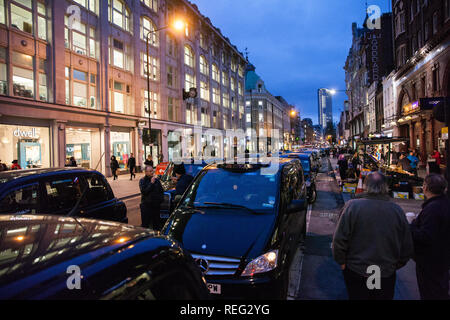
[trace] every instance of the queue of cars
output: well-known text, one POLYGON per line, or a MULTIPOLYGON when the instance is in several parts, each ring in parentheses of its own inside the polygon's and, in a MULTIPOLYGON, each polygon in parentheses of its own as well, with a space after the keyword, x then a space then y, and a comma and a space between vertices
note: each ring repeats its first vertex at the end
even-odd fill
POLYGON ((224 164, 214 160, 198 162, 184 161, 186 172, 195 178, 183 195, 175 197, 172 179, 173 163, 168 163, 161 180, 166 194, 160 218, 167 221, 160 235, 145 229, 124 225, 128 222, 125 204, 115 197, 105 177, 97 171, 80 169, 34 169, 0 173, 0 288, 0 299, 80 299, 203 299, 209 297, 207 290, 215 297, 236 298, 286 298, 289 271, 296 249, 306 236, 306 206, 316 198, 314 174, 318 169, 314 153, 290 153, 281 155, 277 167, 258 159, 247 159, 224 164), (85 291, 67 291, 65 266, 80 265, 85 291), (148 275, 161 273, 162 278, 173 271, 175 275, 165 282, 158 281, 148 275), (47 278, 40 279, 40 274, 47 274, 47 278))

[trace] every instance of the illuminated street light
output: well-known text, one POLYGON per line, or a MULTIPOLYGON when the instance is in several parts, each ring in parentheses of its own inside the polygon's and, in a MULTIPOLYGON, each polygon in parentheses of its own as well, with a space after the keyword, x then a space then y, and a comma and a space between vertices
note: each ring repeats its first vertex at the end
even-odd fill
POLYGON ((290 112, 290 116, 292 117, 295 117, 297 113, 295 110, 293 110, 290 112))

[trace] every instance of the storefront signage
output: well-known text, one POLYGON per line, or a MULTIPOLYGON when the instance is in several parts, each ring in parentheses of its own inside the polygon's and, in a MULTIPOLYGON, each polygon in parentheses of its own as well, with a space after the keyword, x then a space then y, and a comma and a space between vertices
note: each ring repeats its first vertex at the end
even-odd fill
POLYGON ((403 114, 405 115, 413 113, 419 110, 419 101, 415 101, 415 102, 410 103, 404 106, 403 107, 403 114))
POLYGON ((13 133, 14 136, 20 138, 25 138, 38 139, 39 137, 36 132, 36 128, 31 128, 31 130, 22 130, 19 128, 17 128, 13 133))

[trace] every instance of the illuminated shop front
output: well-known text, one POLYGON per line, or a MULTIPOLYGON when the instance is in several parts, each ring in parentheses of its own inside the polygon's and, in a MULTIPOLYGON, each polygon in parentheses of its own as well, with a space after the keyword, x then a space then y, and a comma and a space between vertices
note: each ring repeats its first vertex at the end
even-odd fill
POLYGON ((131 147, 131 137, 130 132, 121 132, 111 131, 111 155, 115 156, 119 164, 119 169, 128 169, 128 161, 132 152, 131 147))
POLYGON ((66 160, 74 157, 79 167, 86 168, 99 169, 98 167, 101 156, 100 140, 100 132, 98 128, 67 127, 66 130, 66 160))
POLYGON ((0 124, 0 160, 4 163, 10 166, 13 160, 18 160, 19 164, 23 169, 28 168, 41 168, 50 166, 50 131, 48 127, 9 125, 0 124))

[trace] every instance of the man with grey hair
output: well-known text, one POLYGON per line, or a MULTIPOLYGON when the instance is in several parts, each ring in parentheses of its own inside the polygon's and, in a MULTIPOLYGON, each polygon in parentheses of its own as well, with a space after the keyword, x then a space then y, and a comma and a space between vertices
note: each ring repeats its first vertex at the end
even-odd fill
POLYGON ((393 300, 394 292, 396 277, 396 270, 404 266, 413 255, 413 246, 411 234, 405 214, 401 207, 390 201, 385 175, 378 172, 372 172, 365 179, 365 193, 355 199, 348 201, 343 208, 333 241, 333 255, 335 260, 342 268, 349 299, 354 300, 393 300), (375 275, 378 286, 373 287, 369 285, 375 275))
POLYGON ((418 216, 411 224, 411 230, 413 238, 415 250, 416 272, 420 294, 422 300, 449 300, 449 283, 450 253, 450 205, 449 200, 445 193, 448 183, 441 174, 431 173, 424 180, 423 190, 426 200, 422 206, 422 210, 418 216))

